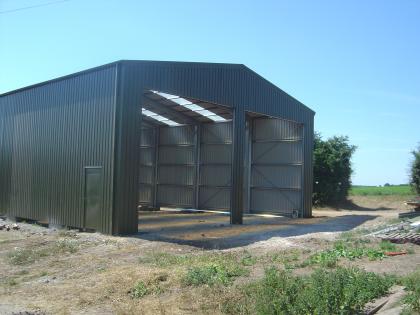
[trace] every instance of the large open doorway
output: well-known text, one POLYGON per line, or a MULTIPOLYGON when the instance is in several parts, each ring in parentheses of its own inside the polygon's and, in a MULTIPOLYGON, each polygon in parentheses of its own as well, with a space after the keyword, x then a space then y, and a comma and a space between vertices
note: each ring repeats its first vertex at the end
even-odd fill
POLYGON ((140 146, 139 205, 144 207, 161 208, 216 210, 228 211, 230 207, 231 185, 232 144, 232 114, 230 108, 221 105, 151 90, 145 92, 142 107, 142 124, 140 146))
MULTIPOLYGON (((142 108, 142 126, 140 135, 139 212, 139 231, 159 232, 170 230, 173 235, 184 236, 195 231, 195 235, 208 235, 211 229, 218 228, 229 224, 232 194, 233 117, 232 108, 184 96, 180 96, 158 91, 149 90, 144 93, 142 108), (206 211, 206 214, 197 215, 197 211, 206 211), (149 210, 161 210, 156 213, 149 210)), ((254 224, 262 220, 260 215, 286 216, 294 218, 301 217, 303 212, 303 124, 257 113, 246 112, 246 131, 244 163, 244 180, 242 184, 244 193, 244 206, 242 210, 248 217, 245 224, 254 224), (257 215, 260 219, 249 218, 257 215)))

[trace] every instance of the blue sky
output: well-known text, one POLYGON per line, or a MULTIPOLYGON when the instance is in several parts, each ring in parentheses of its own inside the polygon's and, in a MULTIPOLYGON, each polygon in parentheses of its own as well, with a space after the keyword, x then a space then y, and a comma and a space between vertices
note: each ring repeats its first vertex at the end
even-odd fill
MULTIPOLYGON (((420 142, 420 0, 347 1, 182 1, 71 0, 55 4, 19 11, 0 13, 0 93, 77 71, 121 59, 139 59, 243 63, 316 111, 315 128, 326 137, 334 135, 348 135, 352 143, 359 146, 353 161, 355 172, 353 179, 354 184, 382 185, 387 182, 396 184, 407 182, 411 150, 420 142)), ((0 12, 52 2, 48 0, 0 0, 0 12)))

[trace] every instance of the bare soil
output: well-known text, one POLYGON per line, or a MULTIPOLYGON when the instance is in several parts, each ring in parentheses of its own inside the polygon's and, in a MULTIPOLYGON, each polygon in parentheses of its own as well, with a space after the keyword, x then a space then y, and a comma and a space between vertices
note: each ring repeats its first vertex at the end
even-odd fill
MULTIPOLYGON (((128 237, 107 236, 96 233, 48 229, 37 225, 21 223, 18 231, 0 231, 0 314, 15 314, 26 311, 35 314, 220 314, 223 297, 242 283, 261 278, 268 264, 277 264, 282 267, 285 261, 303 261, 313 253, 328 248, 344 232, 357 234, 361 230, 372 230, 396 221, 399 213, 409 210, 402 202, 404 197, 392 196, 371 197, 359 196, 352 198, 348 203, 332 208, 314 208, 314 218, 293 220, 284 218, 246 217, 244 226, 229 226, 227 216, 204 213, 142 213, 139 217, 139 234, 128 237), (249 268, 249 275, 236 278, 234 285, 210 287, 206 286, 190 287, 183 284, 181 279, 189 266, 175 263, 169 264, 150 263, 150 257, 163 253, 180 257, 232 254, 239 259, 250 256, 257 260, 249 268), (131 292, 138 280, 160 289, 141 298, 133 298, 131 292), (278 261, 272 257, 279 257, 278 261)), ((410 254, 373 261, 366 259, 339 262, 344 265, 354 265, 369 271, 402 275, 410 273, 420 267, 420 246, 405 244, 398 247, 410 254)), ((293 272, 300 274, 311 272, 313 267, 297 268, 293 272)), ((379 240, 372 240, 372 246, 379 240)))

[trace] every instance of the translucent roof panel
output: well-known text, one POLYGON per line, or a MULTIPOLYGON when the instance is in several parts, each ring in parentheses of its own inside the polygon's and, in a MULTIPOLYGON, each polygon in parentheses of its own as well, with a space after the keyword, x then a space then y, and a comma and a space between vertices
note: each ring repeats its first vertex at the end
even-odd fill
POLYGON ((170 126, 179 126, 180 124, 163 116, 153 112, 144 108, 142 108, 142 115, 144 115, 160 122, 170 126))
POLYGON ((155 91, 152 90, 152 92, 169 100, 185 108, 195 112, 215 122, 225 121, 227 120, 223 117, 218 115, 198 105, 193 103, 190 101, 179 96, 173 95, 166 93, 155 91))

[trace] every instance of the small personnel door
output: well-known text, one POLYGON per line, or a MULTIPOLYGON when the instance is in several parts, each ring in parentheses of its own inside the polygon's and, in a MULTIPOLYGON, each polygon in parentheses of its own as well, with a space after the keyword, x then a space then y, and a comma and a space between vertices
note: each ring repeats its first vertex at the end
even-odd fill
POLYGON ((103 202, 102 204, 103 196, 103 184, 102 167, 85 167, 85 177, 84 200, 85 222, 85 228, 93 229, 98 230, 101 225, 102 212, 103 202))

